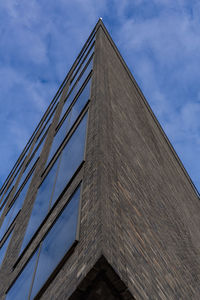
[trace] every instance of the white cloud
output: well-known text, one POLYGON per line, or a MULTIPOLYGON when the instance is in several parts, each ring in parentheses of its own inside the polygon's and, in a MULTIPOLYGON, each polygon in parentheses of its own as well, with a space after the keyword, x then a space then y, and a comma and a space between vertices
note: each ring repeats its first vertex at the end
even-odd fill
MULTIPOLYGON (((199 118, 200 80, 198 63, 200 59, 200 43, 199 39, 200 29, 199 19, 200 15, 200 5, 198 1, 174 0, 134 0, 111 1, 77 0, 72 1, 60 0, 56 1, 16 0, 9 0, 0 2, 0 15, 1 19, 0 30, 1 37, 0 44, 0 95, 0 133, 5 143, 1 151, 1 156, 13 163, 35 126, 65 75, 99 17, 102 17, 128 65, 134 74, 156 115, 183 159, 184 164, 189 165, 189 161, 197 161, 194 156, 194 151, 197 158, 199 139, 199 118), (185 147, 186 151, 179 150, 185 147), (26 122, 26 130, 23 129, 26 122)), ((7 175, 9 164, 4 164, 0 170, 0 178, 7 175)), ((196 163, 194 173, 200 172, 200 167, 196 163)))

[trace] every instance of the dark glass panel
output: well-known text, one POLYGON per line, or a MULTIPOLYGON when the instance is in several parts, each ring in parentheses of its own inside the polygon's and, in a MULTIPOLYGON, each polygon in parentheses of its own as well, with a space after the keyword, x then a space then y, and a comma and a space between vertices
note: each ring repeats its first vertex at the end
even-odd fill
POLYGON ((3 245, 0 249, 0 267, 2 263, 6 253, 8 245, 10 241, 12 234, 13 231, 11 231, 9 235, 3 245))
POLYGON ((63 107, 60 117, 59 122, 62 119, 65 113, 69 107, 79 90, 88 76, 90 72, 92 69, 92 59, 91 59, 89 64, 83 74, 72 88, 69 92, 70 93, 63 107))
POLYGON ((77 90, 75 87, 71 92, 64 104, 60 117, 59 121, 62 119, 65 113, 71 104, 74 99, 76 94, 77 94, 77 90))
POLYGON ((87 49, 89 49, 89 48, 92 44, 95 39, 95 35, 94 34, 92 38, 91 36, 91 38, 88 42, 85 48, 85 49, 82 54, 81 54, 78 62, 75 69, 74 68, 73 76, 75 75, 79 67, 85 58, 87 54, 87 49))
POLYGON ((41 140, 40 137, 46 128, 46 130, 47 130, 52 122, 53 118, 54 117, 57 106, 56 107, 52 114, 50 115, 52 116, 47 117, 47 119, 44 123, 41 129, 40 128, 40 133, 37 139, 33 149, 32 152, 34 152, 38 145, 41 140))
POLYGON ((42 243, 41 252, 40 252, 38 264, 31 295, 31 299, 35 299, 34 298, 52 272, 72 245, 76 238, 77 223, 80 194, 80 186, 76 191, 72 197, 70 201, 56 221, 55 223, 46 236, 42 243))
POLYGON ((84 68, 86 64, 88 64, 87 66, 84 70, 84 72, 82 68, 81 71, 78 75, 79 76, 78 80, 73 84, 75 85, 71 85, 69 91, 70 93, 70 89, 71 89, 75 90, 75 94, 77 93, 86 79, 92 69, 93 58, 92 60, 91 56, 86 62, 84 65, 84 68), (83 72, 82 75, 81 72, 82 72, 83 72), (80 76, 80 75, 81 73, 81 77, 80 76))
POLYGON ((31 170, 35 163, 38 158, 39 157, 43 147, 45 139, 45 137, 44 137, 41 143, 36 151, 30 159, 26 168, 23 173, 19 183, 18 185, 20 189, 21 185, 24 181, 31 170))
POLYGON ((10 184, 7 190, 3 196, 1 200, 5 199, 7 196, 7 201, 8 199, 8 197, 14 186, 18 177, 19 172, 25 160, 25 158, 21 163, 21 165, 20 163, 17 169, 16 168, 15 175, 14 174, 13 179, 10 184))
POLYGON ((91 78, 87 83, 86 85, 80 94, 72 108, 72 112, 70 122, 70 126, 69 131, 77 119, 81 112, 85 106, 90 97, 90 92, 91 78))
POLYGON ((20 253, 22 252, 29 242, 47 214, 50 207, 52 207, 55 202, 71 178, 83 160, 84 152, 85 139, 87 119, 87 114, 86 114, 75 131, 63 150, 61 154, 43 182, 39 189, 32 212, 23 242, 20 253), (53 188, 55 188, 52 194, 53 188))
POLYGON ((92 69, 93 61, 93 59, 91 59, 86 69, 82 75, 78 80, 77 84, 75 85, 77 85, 77 89, 79 90, 88 76, 92 69))
POLYGON ((51 148, 46 165, 49 163, 53 156, 54 155, 66 136, 66 135, 72 127, 75 122, 80 114, 82 110, 86 104, 90 96, 90 89, 91 79, 90 79, 81 93, 77 99, 71 110, 68 114, 59 130, 54 138, 51 148))
POLYGON ((37 250, 32 257, 25 267, 22 272, 9 290, 6 296, 6 300, 20 300, 25 299, 23 300, 29 299, 29 295, 32 281, 33 276, 36 263, 37 259, 38 249, 37 250))
POLYGON ((84 158, 84 150, 86 130, 87 118, 87 113, 83 118, 75 131, 63 150, 61 155, 61 160, 58 173, 54 192, 51 206, 54 206, 53 205, 67 184, 83 160, 84 158))
POLYGON ((28 225, 23 242, 20 253, 22 252, 27 245, 45 217, 48 212, 49 207, 49 203, 53 189, 57 170, 59 159, 58 159, 53 166, 39 188, 35 201, 30 219, 28 225))
POLYGON ((52 158, 58 148, 59 147, 66 136, 66 135, 69 130, 71 114, 69 113, 67 117, 65 119, 62 125, 59 129, 54 138, 49 155, 47 160, 46 165, 48 165, 48 164, 52 158))
POLYGON ((15 201, 12 205, 5 217, 4 221, 0 229, 0 240, 1 240, 6 231, 9 227, 19 212, 22 207, 27 191, 29 187, 30 182, 32 177, 32 175, 31 175, 26 183, 17 197, 15 201))
POLYGON ((76 73, 73 74, 75 74, 73 78, 72 77, 71 85, 73 85, 76 81, 85 67, 88 61, 87 59, 89 52, 90 52, 94 50, 94 44, 93 47, 90 49, 88 50, 90 51, 86 53, 86 58, 84 55, 83 59, 84 57, 84 61, 82 60, 81 60, 79 69, 77 69, 76 73), (81 64, 82 62, 82 66, 81 64))

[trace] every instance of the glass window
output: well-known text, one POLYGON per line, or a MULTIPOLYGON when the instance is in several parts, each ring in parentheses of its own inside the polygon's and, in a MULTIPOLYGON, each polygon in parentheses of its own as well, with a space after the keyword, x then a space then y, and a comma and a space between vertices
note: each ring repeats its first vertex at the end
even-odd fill
POLYGON ((84 150, 86 129, 87 119, 87 112, 75 131, 51 169, 48 174, 39 188, 32 212, 21 249, 20 254, 23 251, 43 221, 49 210, 54 204, 79 166, 83 160, 84 156, 84 150))
POLYGON ((18 177, 18 174, 26 158, 25 156, 25 158, 18 167, 15 173, 16 173, 13 177, 13 179, 10 184, 7 190, 3 196, 1 200, 1 201, 6 198, 7 198, 6 202, 7 201, 11 192, 12 191, 16 181, 18 177))
POLYGON ((13 231, 11 231, 9 235, 3 245, 0 249, 0 267, 2 263, 6 253, 7 249, 8 246, 11 238, 12 234, 13 231))
POLYGON ((84 71, 84 72, 78 80, 76 84, 77 91, 79 90, 88 76, 92 69, 93 62, 92 58, 91 58, 85 70, 84 71))
POLYGON ((78 213, 80 194, 80 186, 74 194, 71 199, 69 203, 65 208, 55 223, 46 236, 42 244, 38 264, 31 295, 31 299, 33 299, 46 281, 61 260, 67 251, 72 245, 76 238, 77 223, 78 217, 78 213))
MULTIPOLYGON (((92 69, 93 61, 92 56, 85 62, 87 63, 83 66, 85 67, 83 71, 82 69, 81 72, 77 75, 79 76, 78 80, 73 84, 75 85, 71 85, 69 90, 69 94, 72 88, 73 89, 72 92, 73 94, 74 92, 74 97, 79 90, 88 76, 92 69), (86 67, 84 66, 87 65, 86 67)), ((73 81, 74 83, 74 80, 73 81)))
POLYGON ((22 245, 20 253, 22 252, 31 239, 43 220, 47 214, 49 209, 49 201, 53 192, 54 184, 59 160, 57 160, 51 169, 41 185, 38 191, 31 215, 22 245))
MULTIPOLYGON (((82 62, 85 58, 87 54, 86 55, 84 54, 88 51, 87 50, 90 46, 91 45, 92 45, 95 39, 95 34, 94 34, 85 46, 85 48, 83 52, 79 55, 79 59, 77 64, 73 72, 73 77, 74 75, 77 71, 82 62)), ((88 53, 90 51, 89 49, 88 53)))
MULTIPOLYGON (((91 79, 90 79, 82 91, 65 119, 62 125, 57 132, 54 138, 51 148, 46 165, 48 165, 48 164, 54 155, 68 133, 74 124, 81 112, 85 106, 90 96, 90 89, 91 79)), ((65 105, 63 109, 65 113, 65 105)))
POLYGON ((87 114, 86 114, 75 131, 63 150, 61 155, 61 160, 59 170, 57 177, 54 194, 53 195, 51 206, 53 206, 53 205, 67 184, 80 165, 84 158, 85 140, 86 131, 87 119, 87 114))
POLYGON ((44 123, 40 131, 39 137, 38 135, 35 145, 34 146, 33 152, 37 147, 38 145, 41 140, 40 137, 42 133, 43 133, 45 129, 47 130, 52 122, 53 118, 54 117, 57 106, 56 104, 56 106, 51 114, 44 123))
POLYGON ((43 240, 30 260, 26 265, 22 272, 11 287, 8 292, 6 296, 6 300, 10 300, 33 299, 37 294, 48 278, 62 259, 66 253, 70 248, 76 239, 77 226, 79 206, 80 194, 80 185, 71 197, 70 201, 67 204, 43 240))
POLYGON ((79 79, 72 87, 69 91, 68 95, 62 110, 59 121, 62 119, 65 113, 71 104, 75 97, 78 92, 82 86, 89 74, 92 69, 92 58, 90 57, 89 61, 90 61, 86 69, 83 74, 79 79))
POLYGON ((31 175, 26 183, 23 187, 21 191, 19 193, 16 199, 10 208, 4 219, 4 220, 0 229, 0 240, 1 240, 7 230, 19 212, 22 207, 27 191, 32 177, 32 175, 31 175))
POLYGON ((82 57, 84 58, 84 62, 82 59, 79 65, 79 67, 75 73, 75 74, 72 79, 71 81, 71 85, 73 85, 76 81, 81 73, 85 67, 88 61, 87 62, 87 58, 89 54, 89 52, 90 52, 94 50, 94 43, 91 48, 90 46, 90 48, 87 53, 86 56, 82 57))
POLYGON ((37 250, 29 261, 25 267, 22 272, 14 283, 9 290, 6 296, 6 300, 16 300, 29 299, 31 284, 33 280, 34 272, 37 260, 38 252, 38 248, 37 250))
MULTIPOLYGON (((29 173, 33 167, 35 163, 40 155, 41 151, 42 151, 46 135, 46 132, 45 134, 40 141, 42 140, 42 141, 37 149, 32 155, 29 160, 25 169, 20 180, 19 184, 18 184, 19 186, 18 191, 19 189, 29 173)), ((18 190, 16 193, 17 194, 18 190)))

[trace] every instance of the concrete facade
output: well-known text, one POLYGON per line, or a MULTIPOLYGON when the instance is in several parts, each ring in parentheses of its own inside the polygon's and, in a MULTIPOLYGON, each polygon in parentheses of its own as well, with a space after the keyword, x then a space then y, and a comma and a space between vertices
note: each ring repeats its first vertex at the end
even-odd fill
MULTIPOLYGON (((35 299, 159 299, 199 299, 200 291, 200 216, 200 201, 191 180, 160 126, 103 24, 100 19, 95 28, 96 36, 92 78, 91 98, 85 110, 89 109, 85 160, 78 170, 55 207, 48 215, 39 231, 22 257, 18 260, 18 255, 34 202, 35 197, 41 178, 63 104, 73 67, 66 79, 64 88, 36 170, 23 206, 13 225, 14 231, 3 262, 0 274, 0 297, 5 300, 5 293, 13 281, 19 274, 43 236, 57 216, 81 180, 82 184, 80 215, 79 238, 59 265, 35 299)), ((1 226, 6 210, 0 220, 1 226)))

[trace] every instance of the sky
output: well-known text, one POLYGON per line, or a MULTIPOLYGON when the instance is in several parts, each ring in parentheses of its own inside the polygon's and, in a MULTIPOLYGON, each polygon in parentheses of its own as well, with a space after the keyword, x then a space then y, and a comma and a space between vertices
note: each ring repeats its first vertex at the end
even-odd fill
POLYGON ((200 2, 195 0, 100 0, 8 0, 0 2, 0 135, 0 185, 3 183, 34 130, 83 45, 99 18, 103 17, 103 21, 155 114, 198 190, 200 190, 200 76, 200 2))

